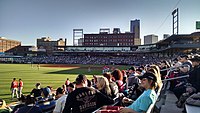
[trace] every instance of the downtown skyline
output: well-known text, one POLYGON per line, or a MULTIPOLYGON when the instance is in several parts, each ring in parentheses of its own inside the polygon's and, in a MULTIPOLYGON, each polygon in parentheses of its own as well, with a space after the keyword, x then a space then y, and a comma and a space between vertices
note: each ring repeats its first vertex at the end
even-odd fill
POLYGON ((152 0, 128 0, 124 1, 116 0, 103 0, 99 1, 95 0, 72 0, 74 1, 66 0, 55 1, 53 0, 28 0, 0 0, 0 37, 5 37, 8 39, 17 40, 22 42, 22 45, 36 45, 36 39, 41 37, 46 36, 52 37, 52 40, 57 40, 60 38, 67 38, 68 42, 67 45, 72 45, 73 35, 73 29, 83 29, 85 34, 98 33, 100 28, 110 28, 111 32, 115 28, 120 28, 122 33, 130 31, 130 20, 140 19, 140 37, 142 40, 142 44, 145 35, 154 34, 159 36, 159 40, 163 39, 163 34, 172 34, 172 17, 171 13, 175 8, 179 8, 179 34, 189 34, 196 31, 195 28, 195 23, 200 20, 200 13, 199 15, 200 7, 199 8, 200 0, 152 0))

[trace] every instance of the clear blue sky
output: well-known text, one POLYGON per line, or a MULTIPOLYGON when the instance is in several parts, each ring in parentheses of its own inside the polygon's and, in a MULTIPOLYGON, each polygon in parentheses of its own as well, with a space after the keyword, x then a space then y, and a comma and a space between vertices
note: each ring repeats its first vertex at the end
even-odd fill
MULTIPOLYGON (((57 40, 59 38, 67 38, 68 42, 67 45, 72 45, 72 30, 76 28, 84 29, 84 33, 98 33, 100 28, 108 27, 112 29, 116 27, 121 28, 121 32, 130 31, 130 20, 140 19, 141 31, 141 39, 143 40, 144 35, 155 34, 159 36, 159 39, 162 39, 163 34, 172 34, 172 19, 171 12, 174 10, 175 6, 179 0, 0 0, 0 35, 9 39, 18 40, 22 42, 22 45, 36 45, 36 39, 45 36, 50 36, 53 40, 57 40), (165 19, 165 23, 160 27, 159 27, 165 19), (166 20, 167 15, 168 17, 166 20)), ((179 34, 188 34, 196 31, 195 28, 195 22, 200 19, 200 0, 180 0, 178 5, 180 18, 180 24, 179 34)))

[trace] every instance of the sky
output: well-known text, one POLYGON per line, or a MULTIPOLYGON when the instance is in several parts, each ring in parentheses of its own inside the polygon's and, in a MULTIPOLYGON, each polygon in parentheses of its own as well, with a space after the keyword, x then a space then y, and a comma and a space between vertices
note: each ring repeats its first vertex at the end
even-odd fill
POLYGON ((175 8, 179 8, 179 34, 189 34, 196 31, 195 26, 196 21, 200 21, 200 0, 0 0, 0 37, 5 37, 8 39, 17 40, 22 42, 22 45, 36 45, 36 39, 41 37, 48 36, 52 38, 52 40, 57 40, 60 38, 67 38, 67 45, 72 45, 73 39, 73 29, 83 29, 84 34, 98 33, 100 28, 110 28, 112 32, 113 28, 120 28, 122 33, 130 31, 130 20, 140 19, 140 37, 142 40, 142 44, 145 35, 154 34, 159 36, 159 40, 163 39, 163 34, 172 34, 172 17, 171 13, 175 8))

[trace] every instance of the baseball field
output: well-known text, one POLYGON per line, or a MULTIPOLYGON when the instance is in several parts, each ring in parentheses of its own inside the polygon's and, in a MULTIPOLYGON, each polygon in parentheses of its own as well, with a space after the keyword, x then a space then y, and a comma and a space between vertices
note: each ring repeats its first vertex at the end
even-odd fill
MULTIPOLYGON (((85 74, 90 81, 92 79, 92 75, 101 75, 103 65, 77 65, 57 64, 40 64, 39 66, 36 64, 0 64, 0 98, 4 99, 7 103, 12 103, 10 102, 15 101, 18 99, 11 100, 11 96, 10 85, 12 81, 13 78, 16 78, 17 80, 21 78, 24 83, 23 92, 23 94, 29 94, 34 87, 35 89, 35 83, 39 82, 41 83, 41 87, 52 86, 54 90, 55 89, 62 86, 65 82, 65 80, 69 77, 70 81, 74 81, 77 75, 80 74, 85 74), (88 69, 90 66, 91 71, 89 73, 88 69)), ((113 69, 117 68, 122 69, 126 69, 129 67, 127 66, 120 66, 114 65, 116 66, 108 66, 113 69)))

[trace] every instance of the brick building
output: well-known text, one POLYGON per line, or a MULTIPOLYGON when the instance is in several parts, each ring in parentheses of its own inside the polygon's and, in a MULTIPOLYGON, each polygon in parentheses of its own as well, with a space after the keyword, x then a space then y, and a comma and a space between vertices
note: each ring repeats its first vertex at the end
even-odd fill
POLYGON ((0 38, 0 52, 3 53, 18 46, 21 46, 21 42, 19 41, 12 40, 1 37, 0 38))
POLYGON ((42 37, 41 39, 37 39, 37 48, 40 49, 45 49, 48 55, 49 54, 50 54, 54 51, 59 51, 59 50, 63 51, 64 49, 65 48, 56 47, 59 46, 65 46, 66 44, 66 38, 64 41, 61 37, 60 39, 56 41, 52 41, 50 37, 42 37))
POLYGON ((102 34, 101 32, 98 34, 84 34, 84 39, 83 46, 127 46, 140 45, 141 43, 141 39, 139 38, 135 38, 135 34, 133 33, 115 33, 111 34, 107 32, 103 32, 102 34))

